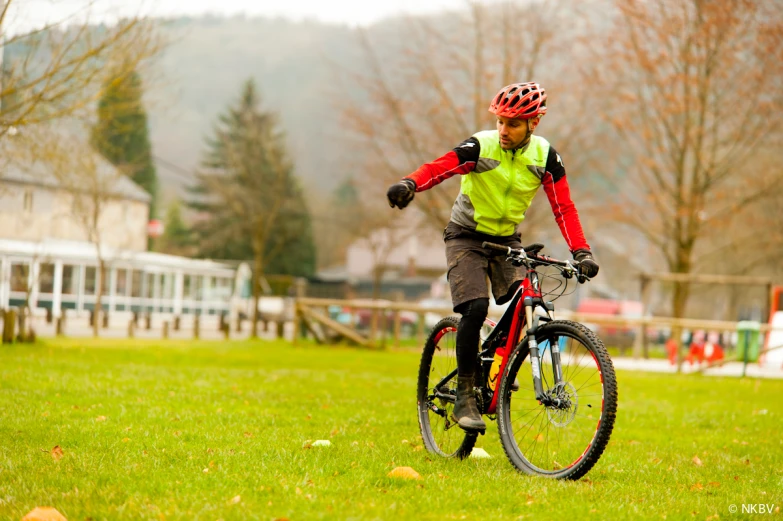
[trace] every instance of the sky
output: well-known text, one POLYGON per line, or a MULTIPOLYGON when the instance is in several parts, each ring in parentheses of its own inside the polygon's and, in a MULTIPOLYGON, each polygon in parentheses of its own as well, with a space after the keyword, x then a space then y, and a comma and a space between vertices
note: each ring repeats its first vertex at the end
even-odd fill
POLYGON ((11 0, 11 8, 4 24, 6 34, 29 30, 42 25, 72 17, 81 21, 87 11, 93 20, 111 20, 121 16, 140 14, 159 16, 200 15, 209 13, 229 16, 243 13, 252 16, 281 16, 295 20, 312 19, 327 22, 354 25, 367 25, 389 16, 404 14, 426 14, 449 8, 459 8, 467 4, 465 0, 270 0, 11 0))

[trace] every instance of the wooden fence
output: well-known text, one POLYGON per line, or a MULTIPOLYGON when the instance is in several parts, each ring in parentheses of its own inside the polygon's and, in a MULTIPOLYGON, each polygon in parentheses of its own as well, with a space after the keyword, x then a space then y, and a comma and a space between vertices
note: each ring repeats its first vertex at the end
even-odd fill
MULTIPOLYGON (((399 348, 402 328, 402 313, 416 314, 415 334, 419 343, 424 343, 426 330, 424 324, 425 313, 434 313, 442 316, 455 315, 451 307, 435 308, 402 302, 375 302, 363 300, 352 300, 297 298, 295 302, 294 343, 304 334, 309 333, 320 343, 332 343, 346 340, 364 347, 382 349, 390 344, 399 348), (356 316, 362 310, 372 311, 372 317, 369 327, 364 333, 351 326, 357 323, 356 316), (339 322, 329 314, 329 307, 337 307, 352 318, 349 324, 339 322)), ((555 318, 572 320, 583 323, 636 330, 633 357, 647 356, 646 344, 649 330, 667 328, 671 330, 682 329, 721 332, 737 332, 738 322, 666 317, 626 317, 561 311, 555 313, 555 318)), ((762 335, 774 329, 768 324, 761 324, 759 331, 762 335)), ((770 350, 783 347, 774 345, 770 350)))

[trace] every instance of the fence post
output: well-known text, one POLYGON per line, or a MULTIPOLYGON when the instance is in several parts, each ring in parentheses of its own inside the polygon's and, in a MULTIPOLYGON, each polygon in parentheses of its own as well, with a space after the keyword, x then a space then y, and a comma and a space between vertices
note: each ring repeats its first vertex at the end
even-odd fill
POLYGON ((301 323, 302 319, 301 314, 299 301, 297 298, 294 302, 294 309, 293 332, 292 345, 296 346, 298 342, 299 336, 301 333, 301 323))
POLYGON ((147 330, 151 330, 152 324, 151 316, 151 312, 148 311, 145 315, 144 319, 145 321, 145 329, 147 330))
POLYGON ((135 328, 136 324, 134 320, 135 319, 130 319, 128 323, 128 338, 134 338, 135 334, 135 328))
POLYGON ((162 335, 163 339, 168 339, 169 337, 169 323, 168 321, 164 321, 162 325, 162 335))
POLYGON ((56 336, 63 336, 64 334, 64 326, 65 318, 64 314, 62 314, 56 319, 55 326, 55 330, 56 336))
POLYGON ((176 331, 180 331, 181 319, 180 315, 176 315, 173 320, 173 330, 176 331))
MULTIPOLYGON (((400 313, 399 309, 395 309, 393 315, 393 323, 394 333, 393 331, 394 348, 400 348, 401 321, 400 313)), ((392 300, 397 303, 403 302, 404 298, 404 291, 395 291, 392 300)))
POLYGON ((284 333, 285 321, 281 318, 277 323, 276 321, 277 329, 277 339, 283 339, 284 337, 284 333))
POLYGON ((18 313, 18 326, 17 341, 22 343, 27 342, 27 318, 26 307, 21 307, 18 313))
POLYGON ((230 338, 230 325, 228 321, 227 321, 223 323, 222 327, 222 331, 224 335, 224 340, 229 340, 230 338))
POLYGON ((237 313, 235 330, 238 334, 242 332, 242 318, 240 313, 237 313))
POLYGON ((750 331, 746 328, 743 333, 744 337, 743 361, 743 366, 742 375, 743 379, 746 375, 746 370, 748 363, 748 356, 750 337, 750 331))
POLYGON ((386 342, 388 334, 388 309, 385 308, 381 310, 380 325, 380 336, 381 334, 380 343, 380 349, 386 349, 386 342))
POLYGON ((423 344, 425 340, 425 316, 423 312, 418 312, 417 329, 417 344, 423 344))
POLYGON ((193 327, 194 339, 199 339, 200 337, 200 315, 196 315, 194 316, 193 327))
POLYGON ((15 337, 16 315, 16 308, 10 308, 5 312, 4 321, 4 326, 2 339, 2 343, 13 343, 15 337))

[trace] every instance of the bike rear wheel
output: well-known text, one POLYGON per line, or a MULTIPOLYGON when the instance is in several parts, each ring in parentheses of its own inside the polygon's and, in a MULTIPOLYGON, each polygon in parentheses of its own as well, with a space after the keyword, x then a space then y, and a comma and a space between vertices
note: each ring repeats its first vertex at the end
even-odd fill
POLYGON ((417 390, 418 416, 420 430, 424 444, 429 452, 445 457, 466 458, 471 452, 476 442, 477 434, 470 434, 461 429, 451 418, 456 398, 457 377, 456 346, 456 334, 459 322, 459 317, 446 317, 438 322, 430 334, 423 349, 419 370, 417 390))
POLYGON ((509 461, 520 471, 529 474, 561 479, 577 479, 585 475, 597 462, 609 441, 615 419, 617 404, 617 384, 612 362, 600 339, 583 325, 570 321, 555 321, 539 327, 536 337, 539 347, 541 362, 540 370, 543 389, 558 405, 545 405, 536 399, 527 339, 523 340, 511 355, 501 382, 498 406, 498 419, 501 441, 509 461), (562 383, 556 386, 551 355, 553 345, 560 348, 562 383), (520 390, 512 393, 510 388, 516 378, 520 383, 520 390))

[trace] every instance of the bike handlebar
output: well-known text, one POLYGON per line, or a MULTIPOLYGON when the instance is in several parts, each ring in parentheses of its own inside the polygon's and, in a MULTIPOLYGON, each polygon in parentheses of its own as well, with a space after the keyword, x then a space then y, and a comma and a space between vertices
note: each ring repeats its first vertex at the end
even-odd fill
POLYGON ((576 274, 580 284, 590 279, 582 274, 580 274, 576 268, 580 263, 573 261, 562 261, 543 255, 539 255, 538 251, 544 247, 539 244, 530 245, 521 249, 517 249, 485 241, 482 243, 482 247, 488 250, 514 257, 520 257, 524 260, 526 259, 550 265, 554 265, 565 268, 564 275, 567 279, 576 274))
POLYGON ((514 250, 508 246, 504 246, 493 243, 487 242, 486 241, 482 243, 482 247, 489 250, 496 251, 494 252, 510 255, 514 250))

